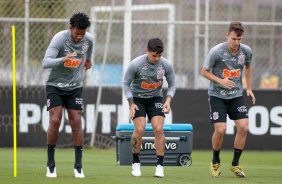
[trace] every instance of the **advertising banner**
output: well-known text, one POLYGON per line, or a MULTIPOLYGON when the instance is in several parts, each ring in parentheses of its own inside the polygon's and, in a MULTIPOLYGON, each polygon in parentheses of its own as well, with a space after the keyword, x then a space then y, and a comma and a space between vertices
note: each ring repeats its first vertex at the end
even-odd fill
MULTIPOLYGON (((282 136, 282 91, 254 91, 257 101, 256 105, 252 105, 250 97, 244 96, 245 102, 248 109, 249 121, 249 128, 246 145, 246 149, 253 150, 282 150, 282 144, 280 144, 282 136)), ((45 86, 40 87, 17 88, 17 147, 46 147, 46 134, 48 129, 49 119, 49 115, 46 107, 45 86)), ((211 149, 211 138, 213 131, 213 126, 210 122, 209 108, 207 90, 190 90, 178 89, 172 101, 171 105, 172 111, 166 118, 165 123, 190 123, 193 127, 193 149, 211 149)), ((116 135, 116 126, 121 123, 122 111, 122 92, 121 88, 111 88, 107 87, 103 89, 101 102, 98 107, 98 119, 96 127, 96 134, 94 146, 101 148, 111 148, 115 147, 115 141, 111 140, 111 136, 116 135)), ((12 88, 0 87, 0 98, 1 102, 0 115, 0 147, 13 147, 13 118, 12 95, 12 88)), ((84 108, 82 122, 85 137, 84 144, 89 145, 94 126, 97 92, 98 88, 84 88, 84 108)), ((60 147, 68 147, 72 146, 71 135, 71 129, 68 123, 67 112, 64 110, 60 130, 59 140, 57 146, 60 147)), ((233 149, 233 143, 236 133, 236 128, 233 121, 228 118, 226 134, 224 138, 223 149, 233 149)))

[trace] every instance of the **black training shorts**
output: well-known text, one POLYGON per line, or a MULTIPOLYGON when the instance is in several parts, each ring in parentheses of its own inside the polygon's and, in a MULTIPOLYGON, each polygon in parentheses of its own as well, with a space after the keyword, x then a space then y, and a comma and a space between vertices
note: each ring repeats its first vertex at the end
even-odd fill
POLYGON ((161 116, 165 117, 165 115, 163 111, 162 112, 163 104, 163 97, 144 98, 139 98, 133 97, 133 99, 134 103, 138 106, 139 110, 136 110, 135 115, 133 119, 139 117, 146 117, 146 113, 147 115, 149 120, 151 121, 151 119, 155 116, 161 116))
POLYGON ((47 106, 47 110, 57 106, 62 106, 66 108, 67 109, 79 110, 83 110, 83 104, 82 91, 82 87, 73 89, 74 90, 69 91, 63 90, 59 88, 52 86, 46 86, 46 90, 47 106))
POLYGON ((248 118, 248 111, 245 105, 244 104, 244 100, 243 96, 231 99, 223 99, 213 96, 209 96, 210 112, 210 117, 211 123, 222 122, 226 122, 227 114, 231 120, 236 120, 241 119, 248 118))

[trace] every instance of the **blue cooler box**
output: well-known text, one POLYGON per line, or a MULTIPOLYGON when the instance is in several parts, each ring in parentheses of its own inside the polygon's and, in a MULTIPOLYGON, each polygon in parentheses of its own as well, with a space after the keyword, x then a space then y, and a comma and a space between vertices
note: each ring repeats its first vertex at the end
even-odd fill
MULTIPOLYGON (((191 152, 192 154, 193 132, 193 128, 191 124, 164 124, 163 128, 166 139, 164 161, 164 165, 184 166, 186 165, 190 166, 192 163, 191 152)), ((116 140, 116 149, 117 165, 131 165, 132 161, 131 136, 134 130, 134 125, 129 123, 127 124, 118 124, 116 128, 116 136, 112 136, 112 139, 116 140)), ((145 128, 145 132, 142 139, 142 145, 140 153, 140 160, 142 165, 156 165, 156 151, 154 145, 154 133, 151 124, 147 124, 145 128)))

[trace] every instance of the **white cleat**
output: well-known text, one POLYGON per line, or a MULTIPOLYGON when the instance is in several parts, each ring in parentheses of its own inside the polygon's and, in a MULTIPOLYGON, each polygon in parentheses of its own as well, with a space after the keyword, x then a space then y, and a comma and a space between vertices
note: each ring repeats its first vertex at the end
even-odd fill
POLYGON ((159 177, 160 178, 164 177, 164 170, 163 166, 159 165, 157 165, 156 168, 155 177, 159 177))
POLYGON ((53 178, 57 177, 56 168, 55 166, 53 171, 54 172, 50 171, 49 166, 47 166, 47 170, 46 177, 53 178))
POLYGON ((141 172, 140 168, 141 164, 139 163, 136 163, 132 164, 132 175, 136 177, 140 177, 141 176, 141 172))
POLYGON ((75 168, 74 171, 75 178, 84 178, 85 176, 81 167, 80 172, 75 168))

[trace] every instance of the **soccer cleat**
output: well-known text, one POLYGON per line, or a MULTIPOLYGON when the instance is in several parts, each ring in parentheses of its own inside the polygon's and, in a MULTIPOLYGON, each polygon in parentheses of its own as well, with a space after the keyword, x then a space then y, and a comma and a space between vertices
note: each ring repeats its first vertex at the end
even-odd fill
POLYGON ((53 178, 57 177, 56 168, 57 167, 53 167, 47 166, 47 170, 46 177, 53 178))
POLYGON ((244 174, 243 169, 240 165, 238 166, 232 166, 231 164, 230 169, 230 171, 234 173, 235 173, 236 176, 241 177, 245 177, 245 172, 244 174))
POLYGON ((83 172, 82 168, 74 168, 74 172, 75 178, 84 178, 85 176, 83 172))
POLYGON ((133 164, 132 165, 132 175, 137 177, 141 176, 141 172, 140 168, 141 164, 139 163, 135 163, 133 164))
POLYGON ((164 170, 163 166, 159 165, 157 165, 156 168, 155 177, 159 177, 160 178, 164 177, 164 170))
POLYGON ((212 176, 216 177, 220 176, 221 172, 220 169, 221 165, 219 163, 215 164, 214 165, 211 161, 210 171, 212 175, 212 176))

